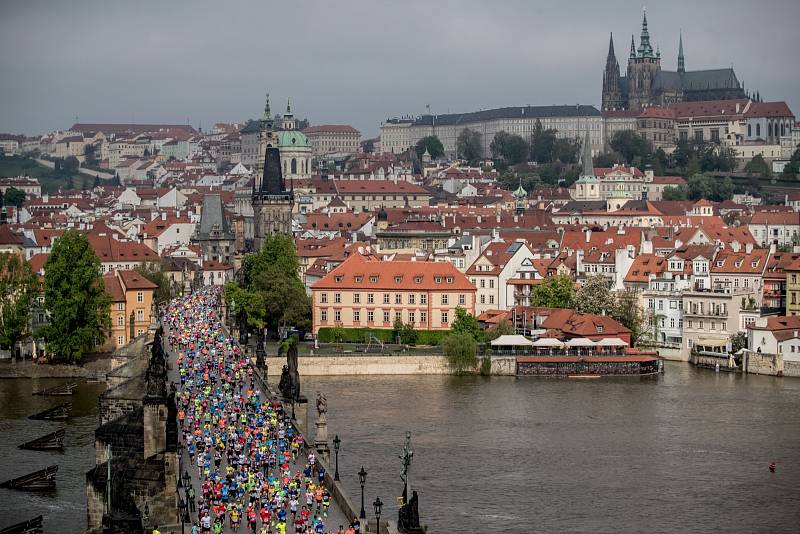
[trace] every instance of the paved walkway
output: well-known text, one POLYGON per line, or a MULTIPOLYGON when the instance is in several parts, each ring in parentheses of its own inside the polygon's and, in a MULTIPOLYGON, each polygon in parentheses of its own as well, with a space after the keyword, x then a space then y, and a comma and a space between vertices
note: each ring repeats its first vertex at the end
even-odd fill
POLYGON ((195 295, 174 301, 164 315, 165 340, 172 367, 169 378, 179 385, 176 399, 183 422, 181 436, 182 472, 188 472, 197 497, 195 511, 189 513, 193 522, 213 524, 215 517, 225 517, 225 525, 221 533, 336 533, 340 525, 348 526, 342 513, 331 497, 329 508, 315 504, 318 496, 328 500, 327 490, 318 481, 318 472, 307 476, 309 459, 300 450, 301 438, 286 422, 282 406, 269 400, 252 379, 247 361, 235 341, 227 337, 214 311, 219 294, 217 288, 207 288, 195 295), (292 496, 296 496, 298 515, 302 515, 303 508, 310 499, 308 520, 303 525, 294 525, 290 507, 292 496), (231 527, 230 518, 232 513, 244 516, 238 532, 231 527), (255 531, 247 522, 248 506, 255 512, 255 531), (276 519, 280 512, 288 516, 285 525, 276 519), (318 527, 314 519, 323 521, 318 527))

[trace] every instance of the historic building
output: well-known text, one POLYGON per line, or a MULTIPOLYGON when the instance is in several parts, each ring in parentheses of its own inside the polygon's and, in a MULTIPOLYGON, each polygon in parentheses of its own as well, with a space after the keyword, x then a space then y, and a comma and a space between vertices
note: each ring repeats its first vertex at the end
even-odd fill
POLYGON ((231 263, 235 251, 234 246, 235 235, 231 229, 225 213, 220 195, 215 193, 204 195, 201 217, 191 241, 200 245, 204 262, 207 260, 225 263, 231 263))
MULTIPOLYGON (((294 190, 287 190, 282 171, 282 156, 278 145, 280 140, 274 129, 274 122, 270 112, 268 98, 263 117, 260 123, 257 162, 252 194, 254 249, 259 251, 266 236, 275 233, 290 234, 292 229, 292 211, 294 200, 294 190)), ((308 148, 308 163, 310 166, 310 148, 308 148)), ((291 111, 287 106, 287 112, 291 111)))
POLYGON ((732 68, 686 71, 685 60, 681 35, 679 46, 676 71, 662 70, 660 49, 654 50, 651 42, 645 13, 643 19, 638 50, 632 36, 626 76, 621 76, 619 64, 614 51, 613 34, 610 39, 606 64, 603 75, 602 94, 602 110, 632 109, 638 110, 651 105, 664 106, 677 102, 690 101, 728 100, 747 97, 732 68))

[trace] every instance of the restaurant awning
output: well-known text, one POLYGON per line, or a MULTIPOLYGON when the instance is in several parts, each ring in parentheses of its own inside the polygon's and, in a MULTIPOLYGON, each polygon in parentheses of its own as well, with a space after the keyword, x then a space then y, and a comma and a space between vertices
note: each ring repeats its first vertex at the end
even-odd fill
POLYGON ((725 347, 729 341, 724 338, 700 337, 695 344, 708 347, 725 347))
POLYGON ((566 344, 567 347, 588 347, 595 346, 595 342, 587 338, 572 338, 567 341, 566 344))
POLYGON ((502 335, 495 339, 490 342, 491 346, 531 346, 535 344, 528 339, 521 335, 502 335))
POLYGON ((596 342, 596 346, 605 346, 609 347, 618 346, 625 346, 629 345, 622 339, 615 337, 610 338, 604 338, 596 342))
POLYGON ((559 348, 564 346, 563 342, 555 338, 541 338, 533 342, 533 346, 540 347, 559 347, 559 348))

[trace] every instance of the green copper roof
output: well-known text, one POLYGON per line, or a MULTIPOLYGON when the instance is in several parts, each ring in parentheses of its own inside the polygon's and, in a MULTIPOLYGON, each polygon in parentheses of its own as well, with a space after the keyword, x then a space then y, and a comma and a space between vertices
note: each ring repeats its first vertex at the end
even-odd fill
POLYGON ((527 192, 520 184, 518 188, 513 192, 513 195, 517 198, 523 198, 527 196, 527 192))
POLYGON ((278 143, 278 147, 310 147, 310 144, 305 134, 299 131, 293 130, 284 130, 276 132, 278 143))

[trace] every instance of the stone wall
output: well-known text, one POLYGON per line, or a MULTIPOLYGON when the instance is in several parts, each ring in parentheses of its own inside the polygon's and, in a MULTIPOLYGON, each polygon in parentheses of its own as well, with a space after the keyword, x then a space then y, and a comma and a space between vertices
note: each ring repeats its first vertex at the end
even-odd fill
POLYGON ((117 419, 134 411, 142 406, 142 401, 133 399, 108 398, 101 395, 99 402, 99 420, 101 425, 117 419))
MULTIPOLYGON (((346 356, 299 356, 299 372, 301 376, 365 375, 429 375, 452 374, 444 356, 439 355, 391 356, 369 355, 350 355, 346 356)), ((286 361, 285 357, 267 357, 269 376, 280 376, 282 368, 286 361)))
POLYGON ((769 354, 753 352, 744 352, 743 365, 745 372, 754 374, 777 375, 783 374, 784 368, 784 364, 782 356, 778 354, 769 354))
POLYGON ((783 377, 791 377, 800 378, 800 362, 796 361, 784 361, 784 366, 783 377))
POLYGON ((491 366, 491 375, 508 376, 516 376, 516 358, 512 356, 495 356, 491 358, 492 365, 491 366))

